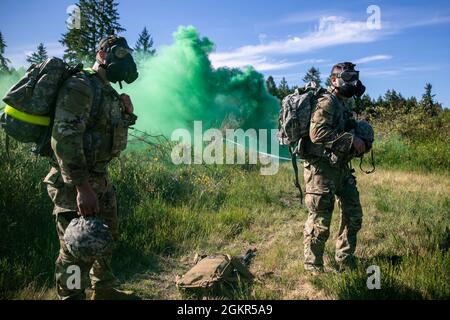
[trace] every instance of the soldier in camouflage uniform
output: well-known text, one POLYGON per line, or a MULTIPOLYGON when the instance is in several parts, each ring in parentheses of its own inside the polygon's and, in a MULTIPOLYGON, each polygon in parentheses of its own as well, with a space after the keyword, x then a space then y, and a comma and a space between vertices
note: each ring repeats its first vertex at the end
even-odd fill
POLYGON ((128 128, 137 119, 132 113, 132 104, 128 96, 118 94, 110 84, 111 77, 107 76, 109 59, 108 53, 112 47, 121 51, 123 56, 132 53, 125 39, 112 36, 102 40, 99 46, 94 66, 69 78, 63 85, 58 96, 51 143, 54 154, 52 161, 52 168, 45 179, 50 197, 54 204, 54 213, 56 220, 57 232, 60 242, 60 251, 56 263, 56 283, 58 296, 62 299, 85 299, 85 290, 91 283, 95 298, 102 299, 128 298, 131 293, 115 289, 118 284, 111 270, 110 264, 111 256, 91 261, 82 261, 75 258, 69 251, 64 241, 64 233, 71 220, 80 215, 87 217, 94 215, 101 219, 108 225, 114 239, 118 239, 118 221, 115 189, 108 178, 107 169, 109 162, 127 147, 128 128), (75 265, 81 269, 81 288, 68 288, 68 279, 72 274, 67 268, 75 265))
POLYGON ((330 225, 336 197, 341 211, 341 220, 337 242, 335 259, 342 267, 352 263, 357 241, 357 233, 361 228, 363 215, 355 178, 349 162, 354 155, 361 155, 365 153, 365 145, 362 140, 349 132, 348 125, 351 121, 352 115, 348 101, 352 96, 360 96, 366 91, 359 79, 359 74, 351 63, 342 63, 333 67, 331 78, 332 87, 320 97, 311 118, 310 131, 310 140, 305 146, 307 157, 304 166, 304 177, 306 185, 306 197, 305 201, 309 212, 309 216, 304 228, 304 263, 305 269, 314 273, 323 271, 323 257, 325 244, 330 235, 330 225))

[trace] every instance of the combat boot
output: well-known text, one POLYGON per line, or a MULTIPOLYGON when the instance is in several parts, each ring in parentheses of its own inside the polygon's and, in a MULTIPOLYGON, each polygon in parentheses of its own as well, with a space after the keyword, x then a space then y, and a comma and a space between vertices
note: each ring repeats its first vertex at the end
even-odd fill
POLYGON ((342 261, 336 261, 337 263, 338 268, 337 269, 338 272, 351 271, 356 269, 357 268, 357 264, 355 258, 354 260, 353 256, 342 261))
POLYGON ((312 265, 308 264, 305 264, 304 267, 305 271, 309 274, 313 276, 317 276, 323 274, 324 272, 324 268, 321 266, 312 265))
POLYGON ((114 288, 99 288, 94 290, 92 295, 91 300, 142 300, 136 295, 135 295, 133 291, 129 291, 121 290, 114 288))

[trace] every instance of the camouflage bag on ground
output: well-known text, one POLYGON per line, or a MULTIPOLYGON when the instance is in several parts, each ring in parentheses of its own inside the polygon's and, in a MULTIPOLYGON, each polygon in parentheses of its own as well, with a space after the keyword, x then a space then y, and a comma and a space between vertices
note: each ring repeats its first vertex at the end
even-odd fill
POLYGON ((1 116, 1 125, 7 135, 22 143, 35 143, 34 152, 39 155, 48 155, 54 110, 57 97, 60 87, 66 79, 82 70, 82 64, 72 67, 59 58, 50 58, 39 64, 30 66, 23 78, 9 90, 3 100, 6 104, 4 112, 1 116))
POLYGON ((297 158, 298 155, 302 156, 303 152, 302 148, 304 140, 305 139, 309 138, 309 134, 312 111, 315 107, 318 97, 325 92, 325 89, 317 86, 314 82, 312 82, 303 88, 296 89, 295 93, 286 97, 282 102, 279 119, 279 125, 278 136, 280 144, 288 146, 291 155, 295 178, 294 184, 300 192, 301 202, 303 198, 303 192, 299 182, 297 158))
MULTIPOLYGON (((228 255, 219 254, 204 257, 197 262, 194 267, 181 277, 177 277, 176 286, 183 294, 198 297, 210 296, 221 297, 231 297, 240 284, 249 283, 253 281, 254 277, 247 267, 248 259, 244 258, 232 257, 228 255)), ((251 254, 249 250, 246 257, 251 254)))

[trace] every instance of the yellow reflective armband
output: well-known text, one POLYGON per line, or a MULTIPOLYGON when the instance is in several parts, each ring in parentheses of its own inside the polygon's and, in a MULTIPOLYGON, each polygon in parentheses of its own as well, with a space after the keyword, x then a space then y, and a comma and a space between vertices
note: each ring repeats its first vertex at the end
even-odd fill
POLYGON ((17 120, 27 123, 42 126, 50 126, 51 121, 50 117, 45 116, 31 115, 16 109, 8 105, 6 105, 5 110, 4 112, 9 116, 17 120))

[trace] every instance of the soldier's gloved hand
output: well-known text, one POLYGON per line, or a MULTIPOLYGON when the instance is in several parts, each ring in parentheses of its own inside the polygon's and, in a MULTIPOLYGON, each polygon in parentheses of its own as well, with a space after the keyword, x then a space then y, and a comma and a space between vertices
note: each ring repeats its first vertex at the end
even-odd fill
POLYGON ((129 95, 125 94, 121 94, 120 97, 121 100, 125 108, 125 112, 128 114, 132 114, 134 110, 134 108, 133 104, 129 95))
POLYGON ((77 200, 78 212, 81 216, 86 217, 96 215, 99 211, 99 205, 97 197, 91 186, 87 180, 81 185, 77 187, 77 200))
POLYGON ((353 146, 355 150, 357 155, 361 155, 365 154, 366 148, 365 142, 360 138, 356 136, 355 135, 353 142, 353 146))

